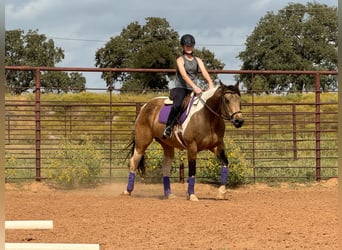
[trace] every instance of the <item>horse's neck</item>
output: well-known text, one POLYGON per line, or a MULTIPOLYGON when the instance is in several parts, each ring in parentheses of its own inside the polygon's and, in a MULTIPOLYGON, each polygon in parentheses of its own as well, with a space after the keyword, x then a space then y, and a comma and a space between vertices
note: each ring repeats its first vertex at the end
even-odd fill
POLYGON ((206 104, 207 105, 214 110, 215 110, 215 112, 219 111, 218 109, 220 101, 221 101, 220 98, 216 98, 215 95, 216 92, 219 87, 216 87, 204 92, 203 93, 201 97, 206 104))

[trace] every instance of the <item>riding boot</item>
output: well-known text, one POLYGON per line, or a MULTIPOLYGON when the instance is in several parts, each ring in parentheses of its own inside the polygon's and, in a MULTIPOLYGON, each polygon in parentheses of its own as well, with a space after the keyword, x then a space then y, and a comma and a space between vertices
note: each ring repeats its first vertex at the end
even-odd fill
POLYGON ((176 120, 178 113, 178 111, 176 107, 172 106, 166 125, 166 127, 163 133, 163 138, 170 137, 172 133, 172 128, 176 120))

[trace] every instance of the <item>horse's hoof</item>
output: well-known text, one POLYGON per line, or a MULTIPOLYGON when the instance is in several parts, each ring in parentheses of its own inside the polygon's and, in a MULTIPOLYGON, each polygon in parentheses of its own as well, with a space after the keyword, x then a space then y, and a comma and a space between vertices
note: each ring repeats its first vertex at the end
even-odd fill
POLYGON ((126 190, 125 189, 122 193, 122 195, 126 196, 130 196, 131 194, 131 192, 129 192, 126 190))
POLYGON ((225 195, 227 191, 224 185, 223 185, 219 187, 217 196, 216 197, 217 200, 222 200, 226 199, 225 196, 225 195))
POLYGON ((164 197, 167 199, 173 199, 177 198, 177 196, 173 194, 170 194, 164 197))
POLYGON ((225 196, 225 194, 223 193, 218 193, 216 197, 216 200, 222 200, 226 199, 225 196))
POLYGON ((192 201, 199 201, 199 200, 195 194, 191 194, 189 197, 189 200, 192 201))

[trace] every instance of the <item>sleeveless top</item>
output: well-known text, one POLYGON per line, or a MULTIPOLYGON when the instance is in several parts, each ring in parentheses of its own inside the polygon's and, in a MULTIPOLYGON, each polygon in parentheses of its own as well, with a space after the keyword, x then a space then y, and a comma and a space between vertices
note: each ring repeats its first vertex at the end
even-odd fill
MULTIPOLYGON (((198 63, 196 58, 195 55, 191 61, 185 58, 184 54, 182 57, 183 57, 185 70, 190 79, 196 83, 197 79, 198 69, 198 63)), ((176 88, 183 88, 187 89, 192 90, 192 87, 191 87, 185 82, 180 73, 177 67, 175 80, 174 84, 176 88)))

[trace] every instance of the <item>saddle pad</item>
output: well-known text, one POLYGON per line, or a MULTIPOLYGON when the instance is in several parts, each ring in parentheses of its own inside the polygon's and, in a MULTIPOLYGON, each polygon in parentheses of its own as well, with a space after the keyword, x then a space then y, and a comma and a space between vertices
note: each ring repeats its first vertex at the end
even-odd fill
MULTIPOLYGON (((159 121, 161 123, 166 124, 168 117, 169 114, 171 110, 172 106, 173 105, 163 105, 159 114, 158 122, 159 121)), ((182 124, 186 118, 187 116, 187 110, 185 110, 181 115, 178 121, 178 124, 182 124)))

